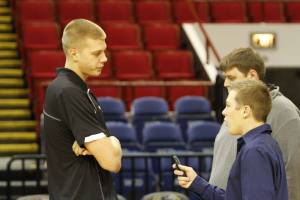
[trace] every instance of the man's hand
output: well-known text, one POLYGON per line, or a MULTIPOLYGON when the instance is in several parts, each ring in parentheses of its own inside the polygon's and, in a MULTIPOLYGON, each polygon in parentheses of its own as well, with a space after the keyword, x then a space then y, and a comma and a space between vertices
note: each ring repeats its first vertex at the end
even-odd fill
POLYGON ((91 154, 87 149, 83 148, 82 148, 78 145, 77 141, 74 141, 73 146, 72 144, 72 149, 76 156, 82 156, 91 155, 91 154))
POLYGON ((193 169, 193 168, 179 164, 178 166, 180 170, 177 170, 175 164, 172 165, 172 166, 174 170, 174 174, 177 176, 178 180, 180 186, 184 188, 189 188, 192 183, 197 176, 197 174, 193 169), (185 175, 187 176, 184 176, 185 175))

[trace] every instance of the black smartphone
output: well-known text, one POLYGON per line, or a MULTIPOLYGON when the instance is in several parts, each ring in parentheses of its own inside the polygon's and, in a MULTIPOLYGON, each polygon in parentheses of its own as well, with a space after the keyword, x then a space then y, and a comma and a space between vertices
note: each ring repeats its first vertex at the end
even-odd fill
MULTIPOLYGON (((182 170, 179 169, 178 165, 182 163, 180 162, 179 158, 175 155, 173 155, 172 157, 174 164, 175 162, 176 168, 177 170, 182 171, 182 170)), ((186 174, 183 170, 183 174, 182 176, 186 176, 186 174)))
POLYGON ((174 164, 175 163, 177 171, 178 170, 180 170, 178 166, 180 163, 181 165, 179 158, 175 155, 172 156, 173 160, 174 164))

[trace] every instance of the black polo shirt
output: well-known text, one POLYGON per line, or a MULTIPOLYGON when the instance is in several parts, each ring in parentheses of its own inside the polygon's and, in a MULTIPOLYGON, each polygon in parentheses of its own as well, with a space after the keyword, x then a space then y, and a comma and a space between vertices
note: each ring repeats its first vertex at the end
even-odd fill
POLYGON ((82 146, 86 142, 108 136, 109 134, 103 118, 102 112, 94 96, 90 93, 88 88, 84 81, 75 73, 71 70, 62 67, 58 72, 56 79, 51 82, 47 88, 44 107, 44 125, 46 140, 46 150, 48 169, 48 187, 51 200, 107 200, 116 199, 116 195, 112 185, 112 179, 109 172, 101 168, 93 156, 76 156, 72 150, 72 146, 75 140, 82 146))

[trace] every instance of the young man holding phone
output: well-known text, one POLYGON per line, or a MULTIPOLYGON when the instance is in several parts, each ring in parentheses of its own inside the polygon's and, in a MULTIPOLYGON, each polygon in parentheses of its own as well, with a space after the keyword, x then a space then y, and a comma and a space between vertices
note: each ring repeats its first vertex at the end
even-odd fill
MULTIPOLYGON (((267 116, 271 109, 271 98, 268 88, 262 82, 253 80, 235 81, 231 86, 226 103, 226 107, 223 111, 224 119, 231 135, 241 135, 237 142, 237 155, 234 163, 230 171, 226 190, 210 184, 205 180, 196 174, 196 173, 191 167, 178 165, 179 169, 174 169, 174 174, 178 176, 179 184, 181 187, 186 188, 195 193, 203 199, 208 200, 220 200, 227 199, 231 200, 250 199, 279 200, 288 200, 288 196, 287 183, 284 164, 281 151, 276 141, 271 137, 271 126, 265 123, 267 116)), ((175 164, 172 168, 176 168, 175 164)))

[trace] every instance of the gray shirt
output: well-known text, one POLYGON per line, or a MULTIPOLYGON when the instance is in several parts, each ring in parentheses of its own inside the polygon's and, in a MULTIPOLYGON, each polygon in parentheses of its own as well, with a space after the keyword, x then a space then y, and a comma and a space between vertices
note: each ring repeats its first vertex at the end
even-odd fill
MULTIPOLYGON (((291 101, 279 92, 279 87, 271 89, 272 103, 272 109, 267 118, 267 123, 271 125, 273 131, 272 135, 279 145, 280 146, 285 164, 286 173, 288 184, 289 200, 300 200, 300 128, 300 111, 291 101)), ((210 179, 210 183, 219 187, 226 189, 229 172, 236 157, 237 137, 229 135, 226 125, 223 124, 216 138, 214 146, 214 154, 212 170, 210 179)))

